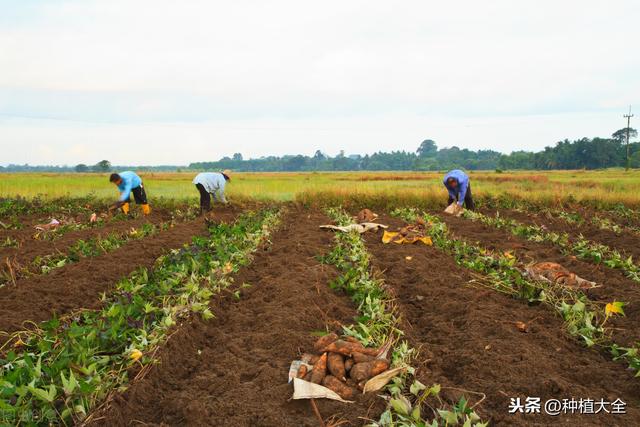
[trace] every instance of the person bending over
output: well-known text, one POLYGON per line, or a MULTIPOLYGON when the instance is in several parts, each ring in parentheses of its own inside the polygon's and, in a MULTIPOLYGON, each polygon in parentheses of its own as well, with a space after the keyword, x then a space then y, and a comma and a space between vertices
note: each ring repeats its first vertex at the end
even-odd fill
POLYGON ((114 209, 120 208, 125 214, 128 214, 130 209, 130 194, 133 193, 136 204, 140 204, 144 215, 149 215, 151 210, 147 200, 147 196, 143 184, 142 179, 135 173, 131 171, 126 171, 118 173, 114 173, 110 175, 110 182, 116 185, 120 194, 119 200, 110 207, 114 209))
POLYGON ((455 200, 460 208, 464 204, 467 209, 475 210, 475 205, 472 196, 470 183, 468 175, 462 171, 455 169, 457 170, 452 170, 445 175, 443 182, 448 191, 448 205, 451 205, 455 200))
POLYGON ((225 189, 226 183, 230 181, 230 171, 227 170, 223 172, 205 172, 197 174, 193 181, 200 194, 200 210, 201 214, 211 210, 211 196, 215 202, 219 201, 225 204, 227 203, 225 196, 225 189))

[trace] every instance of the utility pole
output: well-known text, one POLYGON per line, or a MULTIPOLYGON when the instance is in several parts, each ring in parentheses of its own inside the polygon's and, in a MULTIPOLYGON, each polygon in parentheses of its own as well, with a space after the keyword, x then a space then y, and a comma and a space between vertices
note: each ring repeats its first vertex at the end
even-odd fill
POLYGON ((633 114, 631 114, 631 105, 629 108, 629 114, 623 116, 628 119, 627 120, 626 144, 626 159, 627 157, 626 166, 626 170, 627 172, 630 168, 630 150, 629 146, 630 134, 630 120, 633 116, 633 114))

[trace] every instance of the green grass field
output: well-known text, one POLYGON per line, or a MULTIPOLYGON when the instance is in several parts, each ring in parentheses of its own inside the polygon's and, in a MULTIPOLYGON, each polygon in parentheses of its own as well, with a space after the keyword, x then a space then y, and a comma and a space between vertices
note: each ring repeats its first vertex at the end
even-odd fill
MULTIPOLYGON (((319 198, 335 200, 380 197, 391 199, 431 200, 438 201, 447 197, 441 182, 443 173, 429 172, 323 172, 319 173, 235 173, 227 189, 229 199, 248 199, 286 201, 296 200, 309 201, 319 198)), ((622 203, 630 207, 640 207, 640 170, 625 171, 619 170, 581 171, 529 171, 502 173, 490 172, 470 172, 472 187, 475 197, 507 195, 547 204, 555 204, 570 200, 592 203, 616 204, 622 203)), ((100 199, 116 198, 116 188, 108 182, 108 174, 24 174, 0 174, 0 197, 37 197, 52 198, 64 196, 84 196, 91 194, 100 199)), ((141 173, 150 198, 197 199, 198 193, 191 182, 195 173, 141 173)))

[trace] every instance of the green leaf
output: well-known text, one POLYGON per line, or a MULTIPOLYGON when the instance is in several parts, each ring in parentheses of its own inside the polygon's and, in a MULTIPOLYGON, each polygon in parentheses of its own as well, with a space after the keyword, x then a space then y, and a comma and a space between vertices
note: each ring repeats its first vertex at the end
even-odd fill
POLYGON ((429 395, 438 395, 441 389, 441 386, 438 384, 434 384, 429 390, 429 395))
POLYGON ((575 312, 583 312, 585 309, 585 305, 582 301, 578 301, 573 305, 572 310, 575 312))
POLYGON ((34 368, 33 372, 34 376, 36 379, 40 379, 42 374, 41 365, 41 360, 42 356, 39 356, 38 360, 35 367, 34 368))
POLYGON ((411 413, 411 417, 416 421, 420 421, 421 417, 420 405, 416 405, 411 413))
POLYGON ((41 400, 46 402, 51 403, 55 400, 57 390, 54 384, 51 384, 48 390, 31 386, 28 386, 30 392, 37 398, 41 400))
POLYGON ((406 404, 406 399, 402 399, 402 397, 398 397, 400 398, 394 398, 390 400, 390 404, 394 410, 400 414, 404 415, 408 415, 411 408, 410 404, 406 404))
POLYGON ((426 386, 419 381, 417 380, 416 380, 411 384, 410 388, 410 392, 414 395, 417 396, 419 392, 426 389, 426 386))
POLYGON ((70 396, 78 386, 78 383, 74 375, 73 371, 70 371, 69 378, 65 378, 64 374, 62 371, 60 374, 63 385, 63 390, 66 396, 70 396))
POLYGON ((581 336, 584 340, 587 347, 592 347, 595 343, 592 339, 584 335, 581 335, 581 336))
POLYGON ((437 411, 440 416, 447 424, 452 425, 457 425, 458 421, 457 414, 451 411, 443 410, 438 409, 437 411))

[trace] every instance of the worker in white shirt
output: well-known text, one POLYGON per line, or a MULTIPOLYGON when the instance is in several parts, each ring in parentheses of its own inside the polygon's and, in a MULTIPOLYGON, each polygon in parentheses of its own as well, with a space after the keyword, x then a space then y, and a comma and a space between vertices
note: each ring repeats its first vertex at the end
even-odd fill
POLYGON ((206 172, 200 173, 195 177, 193 181, 200 194, 200 205, 201 213, 211 211, 211 198, 212 196, 215 202, 219 201, 225 204, 227 203, 224 192, 226 184, 230 179, 230 170, 226 170, 223 172, 206 172))

